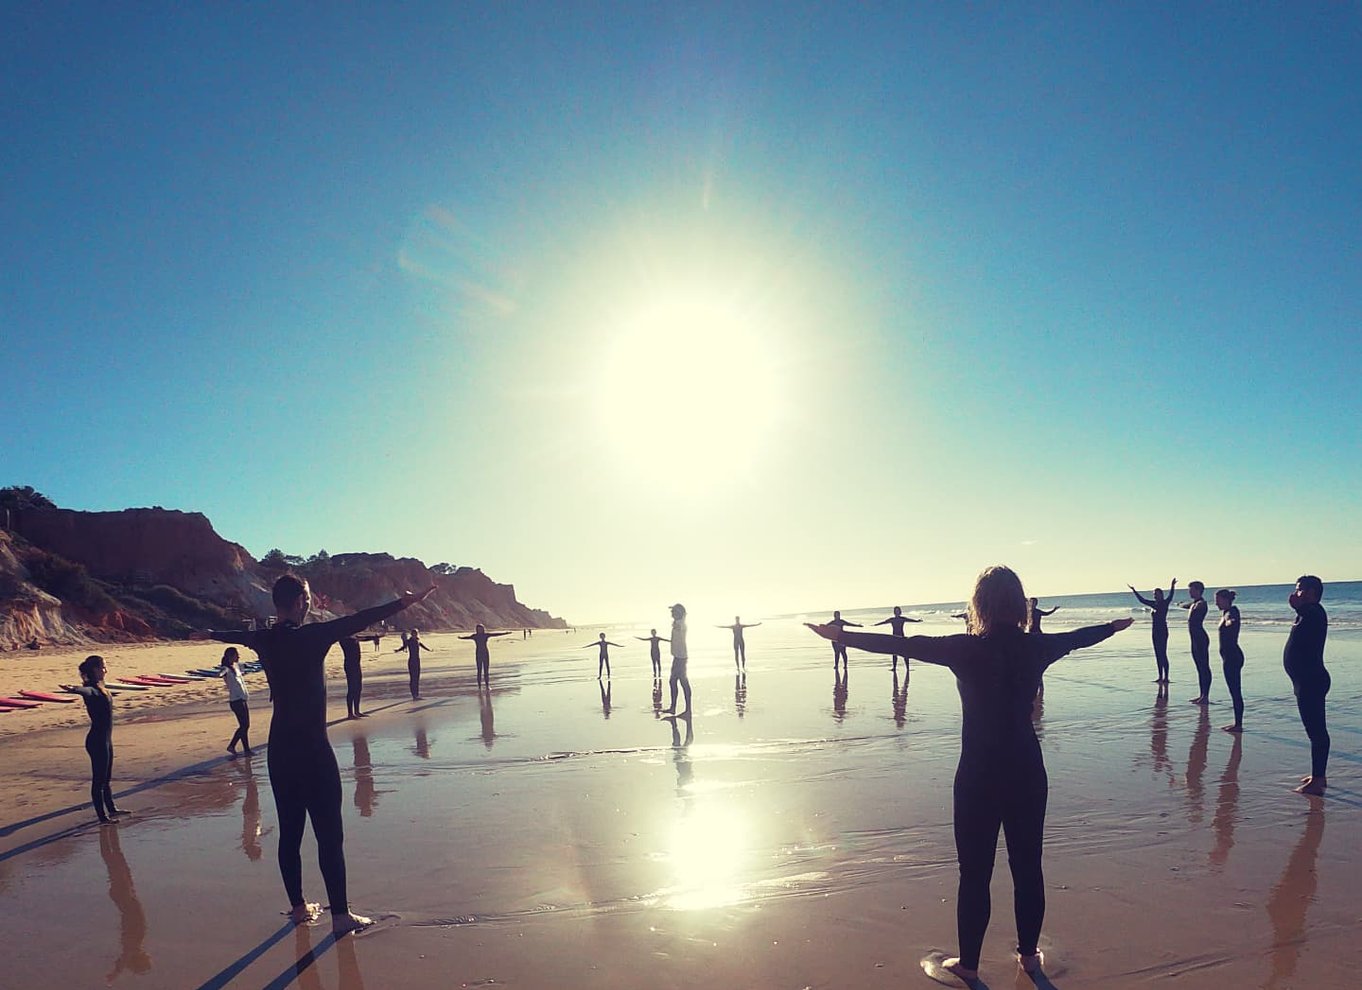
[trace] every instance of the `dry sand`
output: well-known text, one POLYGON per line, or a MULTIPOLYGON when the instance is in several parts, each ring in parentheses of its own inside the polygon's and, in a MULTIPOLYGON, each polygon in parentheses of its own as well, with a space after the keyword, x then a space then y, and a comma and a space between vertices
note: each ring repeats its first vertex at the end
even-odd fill
MULTIPOLYGON (((469 643, 432 636, 422 703, 407 700, 402 657, 366 652, 369 719, 336 723, 330 731, 342 770, 352 906, 385 919, 375 930, 335 943, 323 928, 288 929, 275 860, 274 812, 263 758, 227 760, 221 750, 234 725, 218 683, 117 699, 115 791, 136 816, 111 829, 91 825, 82 709, 0 715, 5 800, 0 815, 0 905, 8 926, 3 987, 59 986, 384 988, 391 987, 930 987, 917 962, 929 948, 954 948, 954 865, 949 806, 960 716, 950 674, 915 664, 905 691, 880 658, 853 654, 849 684, 835 687, 825 646, 792 624, 769 623, 749 634, 749 677, 736 681, 723 638, 692 629, 697 708, 692 737, 659 718, 644 645, 618 653, 610 691, 595 680, 595 651, 575 649, 593 637, 550 632, 493 642, 493 691, 475 690, 469 643)), ((1244 633, 1249 732, 1239 740, 1219 731, 1229 705, 1215 705, 1209 718, 1182 700, 1194 691, 1189 662, 1174 650, 1172 701, 1156 700, 1146 636, 1135 630, 1054 668, 1038 719, 1052 784, 1046 848, 1048 984, 1062 988, 1167 986, 1352 988, 1359 984, 1362 799, 1356 786, 1359 644, 1331 641, 1331 795, 1309 800, 1288 792, 1309 754, 1279 664, 1281 636, 1244 633)), ((1001 854, 981 986, 1032 986, 1010 963, 1010 884, 1001 854)), ((114 673, 167 672, 212 662, 218 647, 198 643, 105 651, 114 673)), ((61 679, 81 654, 0 658, 0 691, 61 679)), ((261 679, 252 679, 257 741, 264 742, 268 716, 261 679)), ((312 897, 322 893, 311 838, 304 842, 305 879, 312 897)), ((333 713, 344 707, 338 654, 332 684, 333 713)))

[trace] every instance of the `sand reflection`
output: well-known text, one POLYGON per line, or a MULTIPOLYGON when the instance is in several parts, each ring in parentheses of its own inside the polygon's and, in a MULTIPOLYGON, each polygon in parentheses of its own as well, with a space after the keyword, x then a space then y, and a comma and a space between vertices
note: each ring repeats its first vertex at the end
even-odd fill
POLYGON ((603 681, 598 681, 603 718, 609 720, 612 709, 612 685, 611 680, 607 679, 603 681))
POLYGON ((898 729, 904 728, 906 723, 906 711, 907 695, 909 683, 906 670, 901 690, 900 687, 899 674, 896 666, 893 672, 892 691, 892 708, 894 721, 898 729))
POLYGON ((839 723, 843 722, 846 716, 846 710, 849 693, 849 675, 845 673, 839 674, 835 669, 834 673, 833 706, 833 716, 835 721, 839 723))
POLYGON ((352 756, 355 784, 354 803, 362 817, 372 817, 377 801, 378 794, 374 782, 371 757, 367 737, 357 735, 352 738, 352 756))
POLYGON ((248 859, 253 862, 261 859, 262 853, 260 841, 263 833, 259 799, 259 789, 248 758, 239 761, 239 766, 244 775, 244 794, 242 804, 242 816, 241 849, 248 859))
POLYGON ((1204 776, 1207 764, 1208 748, 1211 726, 1209 713, 1205 705, 1199 707, 1198 723, 1189 750, 1186 774, 1187 805, 1189 822, 1194 825, 1199 825, 1204 817, 1204 776))
POLYGON ((1290 979, 1295 973, 1301 951, 1306 941, 1305 926, 1308 908, 1315 899, 1318 884, 1316 862, 1325 827, 1324 801, 1312 796, 1304 830, 1286 865, 1281 877, 1269 894, 1267 912, 1273 928, 1274 938, 1271 956, 1271 972, 1266 987, 1291 986, 1290 979))
POLYGON ((1231 751, 1224 771, 1221 775, 1215 815, 1212 822, 1212 827, 1215 837, 1215 845, 1210 854, 1210 861, 1213 866, 1219 868, 1224 866, 1234 843, 1234 830, 1238 812, 1239 785, 1238 775, 1242 754, 1242 736, 1234 733, 1231 751))
POLYGON ((106 978, 111 983, 126 970, 136 973, 147 973, 151 968, 151 959, 144 949, 147 928, 145 915, 136 893, 130 868, 122 852, 117 826, 104 826, 99 829, 100 851, 108 872, 109 896, 119 912, 120 934, 120 952, 106 978))
POLYGON ((747 684, 745 671, 735 676, 734 697, 735 711, 738 718, 741 719, 745 716, 747 701, 747 684))
POLYGON ((496 736, 491 692, 489 686, 480 686, 478 690, 480 726, 480 735, 485 748, 491 750, 496 736))

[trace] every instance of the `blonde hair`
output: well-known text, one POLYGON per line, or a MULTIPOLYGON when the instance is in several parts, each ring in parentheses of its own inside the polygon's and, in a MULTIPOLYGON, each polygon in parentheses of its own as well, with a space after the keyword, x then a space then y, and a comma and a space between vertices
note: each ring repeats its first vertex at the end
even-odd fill
POLYGON ((1010 628, 1025 629, 1028 616, 1028 604, 1021 580, 1009 567, 999 565, 987 568, 979 574, 967 611, 967 628, 970 633, 977 636, 985 636, 1000 630, 1010 628))

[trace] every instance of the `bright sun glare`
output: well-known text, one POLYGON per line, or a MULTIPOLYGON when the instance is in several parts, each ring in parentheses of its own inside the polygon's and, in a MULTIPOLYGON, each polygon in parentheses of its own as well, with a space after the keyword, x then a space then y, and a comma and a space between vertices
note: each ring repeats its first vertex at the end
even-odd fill
POLYGON ((743 469, 743 465, 767 441, 781 417, 781 396, 777 372, 781 357, 774 348, 774 329, 763 315, 723 299, 690 293, 655 300, 622 319, 615 329, 596 394, 601 427, 616 453, 636 458, 642 455, 665 457, 666 462, 683 466, 674 479, 684 485, 706 487, 743 469))

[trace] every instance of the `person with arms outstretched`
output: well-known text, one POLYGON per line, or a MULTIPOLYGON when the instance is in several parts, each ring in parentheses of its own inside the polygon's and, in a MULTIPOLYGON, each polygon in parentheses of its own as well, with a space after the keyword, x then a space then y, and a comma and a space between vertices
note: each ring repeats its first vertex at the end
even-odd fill
POLYGON ((1041 633, 1041 618, 1058 612, 1059 606, 1046 610, 1039 608, 1037 599, 1033 597, 1028 599, 1028 614, 1026 632, 1031 633, 1041 633))
POLYGON ((669 679, 670 697, 670 706, 663 711, 667 715, 676 715, 678 688, 683 692, 686 708, 678 717, 687 718, 692 714, 692 690, 688 675, 688 662, 686 608, 678 602, 670 608, 673 621, 669 643, 672 661, 669 679))
POLYGON ((1152 623, 1151 636, 1156 662, 1157 675, 1155 683, 1162 684, 1169 684, 1169 664, 1167 654, 1167 645, 1169 634, 1167 618, 1169 608, 1173 602, 1177 579, 1171 581, 1166 597, 1161 587, 1152 590, 1153 599, 1147 599, 1136 590, 1132 584, 1128 586, 1137 599, 1151 611, 1152 623))
POLYGON ((1209 636, 1204 629, 1204 622, 1208 612, 1208 605, 1204 598, 1204 584, 1200 581, 1194 580, 1187 585, 1190 601, 1178 604, 1188 611, 1188 629, 1191 655, 1197 672, 1199 685, 1199 695, 1189 701, 1194 704, 1205 705, 1210 703, 1209 692, 1212 680, 1209 655, 1209 636))
POLYGON ((1230 725, 1222 727, 1226 732, 1239 733, 1243 730, 1244 704, 1241 683, 1244 655, 1238 643, 1240 627, 1240 611, 1233 603, 1238 593, 1229 589, 1221 589, 1216 592, 1215 601, 1222 614, 1218 627, 1218 643, 1224 679, 1232 700, 1235 721, 1230 725))
POLYGON ((650 644, 650 657, 654 680, 661 680, 661 667, 660 642, 669 642, 668 639, 658 636, 657 629, 652 628, 649 637, 633 637, 636 639, 650 644))
POLYGON ((1331 678, 1324 664, 1324 652, 1328 629, 1327 614, 1321 604, 1324 587, 1318 576, 1304 575, 1299 578, 1288 600, 1296 615, 1284 649, 1283 659, 1284 669, 1291 680, 1300 718, 1311 744, 1311 774, 1302 778, 1295 792, 1316 796, 1323 795, 1327 787, 1327 767, 1331 742, 1325 719, 1325 700, 1331 685, 1331 678))
POLYGON ((599 651, 598 660, 598 679, 601 679, 603 670, 605 677, 610 677, 609 647, 623 648, 623 644, 617 644, 607 640, 605 633, 600 633, 597 641, 583 645, 581 648, 597 647, 599 651))
MULTIPOLYGON (((846 647, 837 639, 832 639, 832 645, 834 660, 834 673, 838 670, 839 659, 844 670, 847 663, 846 647)), ((861 624, 842 619, 840 610, 835 610, 833 617, 826 625, 843 631, 846 627, 861 628, 861 624)))
POLYGON ((735 663, 735 669, 745 670, 745 645, 744 630, 748 628, 754 628, 762 623, 742 624, 739 616, 735 616, 734 624, 726 626, 716 626, 716 628, 728 629, 732 632, 735 663))
POLYGON ((370 919, 349 912, 341 814, 341 782, 335 755, 327 735, 324 659, 333 644, 424 599, 435 590, 433 585, 419 594, 407 593, 391 602, 323 623, 304 624, 312 603, 308 581, 290 573, 277 579, 271 592, 278 619, 272 627, 257 631, 209 631, 208 637, 252 649, 260 658, 275 697, 266 762, 279 819, 279 867, 290 906, 290 918, 296 925, 310 922, 320 915, 320 905, 308 902, 303 895, 301 849, 304 829, 309 818, 317 841, 319 863, 328 894, 333 933, 340 935, 369 925, 370 919))
POLYGON ((111 779, 114 753, 112 736, 113 714, 112 696, 105 685, 106 665, 102 656, 90 655, 78 665, 78 672, 82 681, 81 685, 59 685, 64 691, 79 695, 84 703, 91 723, 85 741, 85 748, 91 763, 91 800, 101 824, 111 824, 114 818, 127 813, 114 806, 111 788, 111 779))
POLYGON ((465 640, 472 640, 475 644, 475 658, 477 681, 480 685, 485 681, 490 687, 490 653, 488 645, 488 641, 492 638, 508 635, 508 632, 496 632, 488 633, 483 624, 479 623, 472 634, 458 638, 465 640))
POLYGON ((410 632, 402 635, 401 645, 394 652, 408 652, 409 689, 413 701, 420 700, 421 661, 420 654, 421 649, 431 651, 419 638, 419 630, 413 628, 410 632))
MULTIPOLYGON (((873 624, 877 626, 890 624, 892 628, 892 635, 899 637, 904 636, 904 626, 908 623, 921 623, 921 619, 906 617, 902 615, 902 610, 900 606, 894 606, 892 616, 873 624)), ((894 654, 891 659, 891 667, 896 673, 899 654, 894 654)), ((904 656, 905 672, 908 668, 908 661, 904 656)))
POLYGON ((960 873, 957 913, 959 956, 940 960, 940 967, 966 981, 977 980, 979 958, 991 910, 989 889, 999 828, 1005 832, 1014 888, 1018 962, 1027 973, 1040 971, 1043 961, 1038 945, 1045 909, 1042 850, 1048 780, 1032 717, 1034 700, 1045 669, 1072 651, 1093 646, 1133 623, 1131 617, 1059 634, 1026 634, 1027 604, 1020 578, 1007 567, 991 567, 979 574, 968 610, 968 633, 955 635, 898 637, 868 633, 853 633, 832 625, 810 626, 818 635, 854 648, 882 654, 901 652, 915 659, 948 667, 955 675, 963 712, 960 759, 954 783, 954 830, 960 873))

